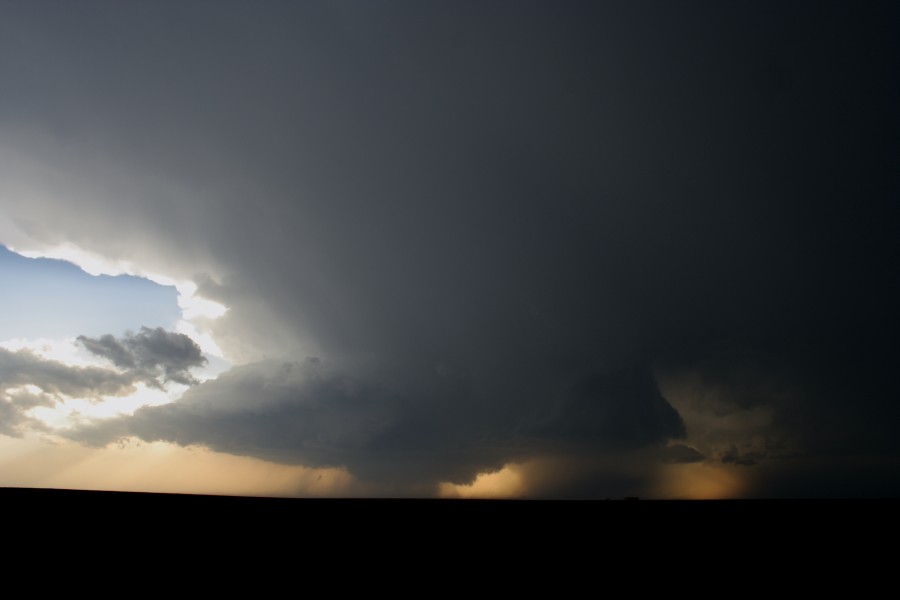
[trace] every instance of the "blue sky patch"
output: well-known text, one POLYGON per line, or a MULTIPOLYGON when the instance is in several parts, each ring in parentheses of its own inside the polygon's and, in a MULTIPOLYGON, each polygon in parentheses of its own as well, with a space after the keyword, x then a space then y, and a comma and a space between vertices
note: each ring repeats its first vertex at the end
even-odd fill
POLYGON ((15 338, 43 338, 58 339, 83 335, 120 334, 127 330, 137 330, 142 326, 172 329, 182 314, 177 303, 177 290, 172 286, 163 286, 140 277, 124 275, 116 276, 92 276, 75 265, 61 260, 41 258, 33 259, 21 256, 0 245, 0 340, 15 338))

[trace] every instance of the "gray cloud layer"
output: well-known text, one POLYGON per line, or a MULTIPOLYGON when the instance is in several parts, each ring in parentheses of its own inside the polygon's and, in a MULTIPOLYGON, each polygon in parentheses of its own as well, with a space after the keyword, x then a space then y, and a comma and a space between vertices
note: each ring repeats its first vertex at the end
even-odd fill
POLYGON ((130 376, 106 369, 91 367, 73 367, 54 361, 45 359, 25 350, 15 352, 0 348, 0 434, 19 435, 26 429, 32 428, 43 429, 39 422, 27 416, 28 409, 38 406, 52 406, 60 395, 96 399, 104 395, 118 396, 132 392, 134 380, 130 376), (41 394, 21 393, 11 394, 9 390, 22 387, 32 385, 40 388, 41 394))
POLYGON ((93 354, 109 359, 113 364, 129 373, 133 377, 155 387, 160 387, 167 382, 173 382, 191 386, 197 382, 189 372, 190 368, 199 367, 207 362, 199 346, 189 337, 181 333, 168 332, 161 328, 154 329, 143 327, 138 333, 128 332, 122 339, 108 334, 96 339, 80 335, 77 340, 93 354))
MULTIPOLYGON (((20 229, 43 243, 66 241, 164 273, 197 279, 203 293, 232 307, 216 325, 217 340, 238 360, 259 361, 196 388, 176 405, 151 409, 84 435, 95 442, 130 434, 309 464, 345 464, 372 479, 469 478, 479 469, 567 444, 589 457, 639 445, 660 445, 685 433, 680 418, 658 393, 647 363, 670 375, 703 371, 699 380, 721 392, 703 414, 763 407, 774 415, 772 440, 817 456, 867 451, 891 461, 900 455, 889 424, 897 421, 896 382, 887 375, 897 360, 897 215, 897 8, 889 4, 759 7, 654 5, 650 12, 631 3, 553 7, 548 4, 270 4, 263 11, 248 3, 187 4, 165 8, 83 3, 49 12, 27 4, 5 6, 0 25, 3 208, 20 229), (301 361, 318 355, 327 377, 301 361)), ((88 342, 114 362, 140 361, 122 340, 88 342)), ((702 453, 719 461, 730 446, 718 440, 702 453)), ((669 461, 694 460, 684 452, 669 461)))
POLYGON ((102 395, 119 395, 127 392, 133 384, 133 378, 128 375, 105 369, 94 367, 72 367, 56 361, 43 359, 26 350, 21 350, 15 352, 0 348, 0 381, 7 387, 30 385, 36 385, 47 393, 83 397, 96 397, 102 395))
POLYGON ((646 447, 684 434, 682 420, 660 395, 649 372, 631 369, 594 376, 572 387, 560 390, 555 402, 549 404, 539 395, 521 397, 503 412, 497 412, 498 399, 483 396, 467 377, 437 372, 410 388, 409 377, 387 377, 378 382, 373 373, 353 375, 333 371, 316 359, 288 364, 262 363, 238 367, 214 380, 192 389, 177 403, 141 409, 133 416, 86 427, 72 434, 75 438, 98 446, 132 434, 148 441, 163 440, 186 444, 204 444, 221 451, 313 466, 346 466, 364 480, 385 483, 470 482, 476 473, 498 469, 507 461, 529 459, 546 452, 607 453, 646 447))
POLYGON ((106 334, 97 339, 80 337, 79 341, 93 354, 111 359, 118 369, 95 367, 78 367, 43 358, 27 350, 11 351, 0 347, 0 434, 20 435, 27 429, 48 429, 38 421, 28 416, 27 411, 36 406, 53 406, 67 397, 82 398, 98 401, 104 396, 123 396, 135 392, 135 383, 143 383, 162 390, 168 382, 194 386, 197 382, 189 372, 190 368, 202 366, 206 361, 196 343, 184 334, 144 327, 137 333, 130 332, 121 338, 106 334), (39 388, 40 393, 25 392, 23 387, 30 385, 39 388))

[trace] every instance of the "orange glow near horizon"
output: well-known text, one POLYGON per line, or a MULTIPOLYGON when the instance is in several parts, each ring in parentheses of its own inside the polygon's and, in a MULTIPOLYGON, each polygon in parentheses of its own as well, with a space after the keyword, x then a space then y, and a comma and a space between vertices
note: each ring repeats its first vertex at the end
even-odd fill
POLYGON ((523 495, 525 491, 525 486, 522 475, 519 470, 518 465, 513 464, 505 466, 498 471, 479 474, 471 484, 459 485, 445 482, 440 484, 438 497, 445 498, 515 498, 523 495))
POLYGON ((327 497, 355 495, 356 479, 343 469, 317 469, 272 463, 252 458, 223 454, 199 447, 187 448, 163 442, 148 443, 131 440, 118 447, 90 448, 71 442, 49 442, 43 440, 1 437, 0 445, 0 487, 22 487, 226 495, 299 497, 308 496, 322 496, 327 497))
POLYGON ((740 498, 746 492, 747 484, 735 471, 733 467, 703 462, 697 463, 669 465, 662 470, 660 480, 653 491, 653 496, 662 499, 690 499, 694 500, 711 499, 727 499, 740 498))
MULTIPOLYGON (((502 499, 529 497, 553 497, 556 489, 572 479, 583 476, 586 472, 598 477, 603 470, 587 470, 558 457, 545 457, 521 463, 510 463, 497 471, 479 474, 471 484, 459 485, 445 482, 440 485, 438 495, 442 498, 502 499)), ((705 500, 740 498, 747 493, 748 485, 740 470, 732 466, 706 462, 698 463, 665 465, 658 469, 639 495, 646 498, 705 500)), ((608 465, 604 466, 612 472, 617 472, 608 465)))

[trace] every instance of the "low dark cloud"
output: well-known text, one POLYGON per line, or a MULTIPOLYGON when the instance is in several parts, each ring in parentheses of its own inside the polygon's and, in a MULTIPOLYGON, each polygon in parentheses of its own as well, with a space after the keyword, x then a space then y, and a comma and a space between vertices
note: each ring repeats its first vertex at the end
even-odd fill
POLYGON ((188 372, 192 368, 203 366, 207 361, 198 345, 189 336, 179 333, 166 331, 162 328, 153 329, 142 327, 138 333, 129 332, 120 338, 108 334, 96 339, 80 335, 77 340, 88 350, 95 355, 109 359, 114 365, 124 370, 134 378, 154 387, 162 387, 167 381, 191 386, 198 381, 188 372))
POLYGON ((527 460, 548 452, 567 452, 572 454, 629 452, 684 435, 684 426, 676 412, 661 397, 648 371, 632 370, 598 374, 561 390, 556 403, 549 406, 539 397, 525 397, 501 414, 494 414, 496 401, 466 377, 450 378, 439 370, 410 388, 407 379, 375 377, 384 373, 360 373, 353 376, 333 370, 324 362, 310 359, 300 363, 263 363, 237 367, 216 379, 188 391, 178 403, 140 409, 132 416, 87 426, 71 433, 73 438, 98 446, 129 436, 188 445, 201 444, 220 451, 318 467, 345 466, 362 480, 386 484, 436 484, 442 481, 469 483, 478 473, 497 470, 510 460, 527 460))
POLYGON ((900 468, 900 443, 893 426, 900 418, 900 408, 890 400, 900 394, 900 385, 891 366, 897 357, 886 330, 862 329, 836 336, 813 336, 809 339, 784 341, 773 347, 773 340, 724 344, 720 341, 706 349, 685 351, 674 361, 656 368, 663 387, 689 426, 691 442, 712 460, 757 471, 746 476, 754 482, 754 492, 764 495, 847 496, 846 472, 854 464, 866 474, 864 489, 898 492, 900 488, 890 483, 900 468), (828 482, 828 464, 841 465, 842 473, 828 482), (884 478, 880 483, 872 477, 880 468, 884 478), (789 473, 795 473, 797 479, 788 486, 789 473), (809 482, 810 488, 804 491, 801 482, 809 482), (877 468, 870 466, 873 461, 882 465, 877 468), (783 484, 783 495, 775 490, 783 484))
POLYGON ((694 448, 681 444, 672 444, 662 452, 664 462, 671 463, 688 463, 701 462, 707 457, 694 448))

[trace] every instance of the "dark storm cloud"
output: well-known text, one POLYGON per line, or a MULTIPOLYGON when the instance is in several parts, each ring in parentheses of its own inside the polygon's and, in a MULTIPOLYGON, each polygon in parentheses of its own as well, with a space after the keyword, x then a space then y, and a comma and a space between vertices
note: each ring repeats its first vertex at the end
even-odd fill
MULTIPOLYGON (((460 481, 483 469, 559 446, 576 447, 588 457, 643 445, 660 446, 684 433, 682 420, 660 395, 646 365, 652 361, 667 376, 697 372, 722 395, 700 408, 708 414, 771 415, 738 453, 878 456, 896 461, 897 383, 888 375, 897 361, 898 152, 898 10, 892 3, 740 5, 488 3, 348 4, 235 3, 126 6, 83 3, 75 6, 10 5, 0 23, 0 113, 9 163, 1 179, 11 220, 35 239, 71 243, 163 272, 201 280, 201 292, 232 308, 216 325, 217 339, 237 357, 289 363, 316 354, 331 374, 313 383, 270 366, 246 366, 194 389, 177 405, 145 409, 95 439, 132 434, 311 464, 345 464, 372 478, 408 480, 429 471, 460 481)), ((133 360, 123 342, 92 341, 113 362, 133 360)), ((699 452, 720 461, 731 446, 719 440, 699 452)))
POLYGON ((200 348, 189 336, 159 328, 152 329, 143 326, 138 333, 130 332, 120 339, 108 334, 96 339, 80 335, 77 340, 93 354, 109 359, 118 367, 125 370, 136 378, 157 388, 169 381, 186 385, 198 383, 189 372, 191 368, 203 366, 207 361, 200 348))
POLYGON ((478 472, 500 469, 506 461, 531 458, 543 452, 564 450, 574 454, 624 452, 684 434, 680 418, 659 394, 648 372, 615 372, 595 377, 561 394, 551 413, 535 412, 526 404, 510 407, 514 414, 490 415, 495 399, 479 396, 471 381, 449 379, 439 374, 412 387, 396 384, 398 377, 376 382, 372 373, 353 376, 331 370, 320 361, 308 359, 302 363, 283 364, 267 363, 242 366, 191 390, 177 403, 140 409, 132 416, 87 426, 70 433, 73 438, 99 446, 127 436, 209 446, 215 450, 313 466, 345 466, 366 481, 401 483, 468 482, 478 472))
POLYGON ((670 463, 686 463, 701 462, 706 458, 702 453, 691 447, 681 444, 673 444, 665 449, 663 453, 663 461, 670 463))

